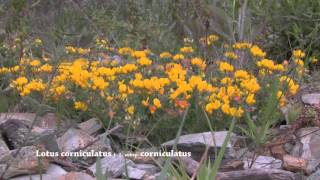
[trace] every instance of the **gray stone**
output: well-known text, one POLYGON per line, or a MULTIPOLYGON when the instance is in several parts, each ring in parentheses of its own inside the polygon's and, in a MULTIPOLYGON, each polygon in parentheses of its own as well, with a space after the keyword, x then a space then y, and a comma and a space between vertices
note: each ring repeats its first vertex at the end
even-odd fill
POLYGON ((103 127, 101 123, 102 122, 98 120, 100 119, 94 118, 92 118, 88 120, 79 124, 79 128, 81 129, 87 133, 91 135, 94 135, 102 129, 103 129, 103 127))
POLYGON ((295 174, 289 171, 287 171, 276 169, 249 169, 245 170, 236 171, 222 172, 218 172, 217 174, 217 178, 215 179, 222 180, 296 180, 296 178, 295 174))
MULTIPOLYGON (((61 119, 57 117, 54 113, 47 113, 41 116, 38 116, 34 125, 44 129, 52 130, 60 134, 64 132, 69 127, 73 124, 71 120, 65 119, 61 119)), ((28 126, 32 124, 36 117, 36 113, 0 113, 0 125, 8 121, 9 120, 14 120, 19 121, 24 124, 28 126)))
POLYGON ((316 127, 311 127, 307 128, 303 128, 298 131, 297 136, 299 140, 300 141, 297 141, 293 151, 292 154, 292 155, 296 156, 301 157, 307 160, 320 160, 320 128, 316 127))
POLYGON ((243 160, 250 158, 252 158, 254 155, 254 153, 250 152, 248 148, 241 148, 237 150, 236 153, 236 159, 243 160))
POLYGON ((123 174, 123 176, 128 178, 131 179, 139 179, 139 180, 144 178, 144 176, 148 174, 147 171, 136 168, 129 166, 128 166, 126 170, 127 170, 127 172, 125 171, 123 174))
POLYGON ((0 174, 2 174, 9 163, 9 165, 10 165, 4 176, 5 179, 20 175, 44 173, 47 169, 49 165, 49 160, 45 158, 42 158, 36 157, 35 153, 37 149, 35 146, 28 146, 26 147, 22 147, 18 155, 15 158, 14 156, 17 152, 17 150, 13 150, 0 154, 0 174))
POLYGON ((68 172, 67 174, 60 176, 55 180, 95 180, 95 178, 94 178, 88 174, 81 172, 68 172))
POLYGON ((26 122, 30 123, 34 120, 36 116, 35 113, 0 113, 0 124, 4 123, 8 120, 11 119, 13 119, 26 122))
MULTIPOLYGON (((111 152, 111 146, 106 144, 101 140, 103 139, 97 139, 91 136, 85 132, 81 130, 73 128, 70 128, 64 135, 57 139, 60 151, 65 152, 71 152, 78 151, 80 150, 89 152, 92 151, 96 152, 103 151, 103 152, 107 151, 111 152)), ((91 164, 95 162, 95 157, 78 157, 83 160, 84 160, 88 163, 91 164)))
POLYGON ((28 180, 32 179, 33 180, 41 180, 39 179, 48 180, 55 180, 59 178, 60 176, 65 175, 68 173, 68 172, 64 170, 64 169, 59 166, 55 164, 50 164, 45 174, 26 175, 20 176, 11 179, 14 180, 28 180))
POLYGON ((281 169, 283 162, 281 160, 273 158, 274 157, 264 156, 258 156, 254 161, 251 159, 245 160, 244 163, 244 168, 247 169, 251 168, 252 169, 281 169), (253 165, 252 163, 253 161, 253 165))
POLYGON ((18 176, 14 178, 9 179, 12 180, 54 180, 59 179, 57 178, 61 175, 51 175, 45 174, 39 175, 41 174, 38 174, 34 175, 28 175, 18 176))
POLYGON ((319 180, 320 178, 320 169, 318 170, 312 174, 306 179, 308 180, 319 180))
POLYGON ((0 154, 4 152, 9 151, 9 149, 7 145, 3 139, 1 135, 0 136, 0 154))
MULTIPOLYGON (((102 171, 105 176, 108 177, 116 178, 121 176, 125 171, 125 168, 134 165, 133 161, 126 159, 121 155, 113 155, 115 156, 111 156, 105 157, 100 160, 101 162, 102 171)), ((93 174, 96 174, 96 163, 94 164, 88 168, 93 174)))
POLYGON ((33 126, 30 132, 31 125, 27 121, 15 119, 9 119, 4 122, 0 124, 0 129, 2 133, 7 139, 9 146, 13 146, 11 147, 16 148, 23 146, 40 145, 40 144, 45 146, 48 150, 53 151, 57 151, 58 149, 54 132, 53 130, 41 128, 42 127, 33 126))
POLYGON ((46 172, 46 174, 51 175, 62 175, 67 174, 67 171, 63 169, 63 168, 58 165, 52 163, 50 164, 49 165, 49 166, 46 172))
POLYGON ((313 93, 309 94, 306 94, 302 95, 302 100, 305 104, 314 105, 320 104, 320 93, 313 93))
MULTIPOLYGON (((217 149, 221 148, 226 137, 228 132, 226 131, 219 131, 217 132, 205 132, 201 133, 191 134, 180 136, 179 141, 177 145, 178 150, 186 152, 191 152, 194 159, 198 161, 200 160, 205 150, 206 146, 210 147, 209 148, 209 157, 214 160, 214 150, 217 149)), ((237 138, 235 134, 232 134, 230 140, 227 144, 227 146, 226 151, 224 156, 227 160, 228 159, 235 157, 235 153, 233 147, 236 142, 237 142, 237 138)), ((163 143, 162 146, 165 149, 172 149, 175 140, 170 140, 170 141, 163 143)))
POLYGON ((146 171, 150 174, 154 174, 160 171, 160 168, 152 164, 135 164, 133 167, 138 169, 146 171))
POLYGON ((166 175, 165 177, 160 179, 160 177, 161 173, 159 173, 161 172, 150 175, 146 174, 148 175, 145 175, 144 180, 168 180, 168 178, 166 175))
POLYGON ((308 165, 306 169, 306 173, 309 174, 310 174, 316 171, 318 166, 319 166, 320 162, 319 160, 309 160, 308 163, 308 165))

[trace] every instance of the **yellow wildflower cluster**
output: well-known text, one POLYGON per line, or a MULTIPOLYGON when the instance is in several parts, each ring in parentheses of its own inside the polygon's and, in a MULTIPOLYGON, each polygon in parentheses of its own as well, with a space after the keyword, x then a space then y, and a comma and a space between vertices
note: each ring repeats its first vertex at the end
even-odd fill
POLYGON ((205 70, 206 66, 206 64, 201 58, 197 57, 191 59, 191 64, 198 67, 202 70, 205 70))
POLYGON ((76 110, 85 111, 89 108, 88 107, 86 103, 80 101, 76 101, 74 104, 74 107, 76 110))
POLYGON ((254 57, 258 57, 262 58, 266 56, 266 53, 262 50, 256 45, 253 45, 250 50, 250 51, 254 57))
MULTIPOLYGON (((24 56, 16 66, 0 68, 0 76, 10 74, 11 85, 22 96, 32 95, 32 92, 37 92, 56 103, 60 100, 69 101, 74 104, 74 110, 88 111, 91 105, 95 107, 105 105, 115 113, 126 113, 130 118, 137 113, 146 112, 151 114, 164 113, 169 109, 181 111, 187 108, 196 94, 198 101, 197 104, 203 108, 208 114, 218 113, 229 116, 242 117, 253 106, 258 106, 259 98, 264 98, 261 91, 268 87, 264 76, 258 76, 258 72, 270 75, 271 80, 278 79, 281 85, 278 93, 279 105, 284 105, 288 96, 297 93, 299 86, 293 79, 282 75, 288 69, 282 64, 278 64, 266 58, 266 53, 259 47, 250 43, 240 42, 224 46, 221 56, 223 60, 213 60, 217 63, 207 63, 213 59, 206 59, 193 55, 196 50, 195 46, 191 43, 179 49, 178 53, 164 52, 155 55, 150 49, 136 50, 129 47, 116 48, 110 47, 108 42, 97 38, 96 43, 99 53, 93 54, 97 49, 87 49, 70 46, 66 47, 66 57, 59 64, 41 59, 31 59, 24 56), (237 59, 240 51, 252 60, 250 68, 245 66, 240 68, 237 61, 231 61, 237 59), (103 61, 98 58, 102 55, 108 60, 103 61), (48 93, 43 93, 49 83, 48 93)), ((303 65, 304 52, 298 50, 293 53, 294 61, 299 67, 303 65)), ((211 35, 201 40, 211 45, 220 38, 215 35, 211 35)))
POLYGON ((19 92, 21 96, 26 96, 33 92, 41 92, 45 89, 46 85, 43 83, 41 79, 34 79, 29 82, 27 78, 22 76, 23 77, 18 77, 17 79, 13 80, 11 86, 16 88, 19 92))
POLYGON ((181 49, 180 47, 180 52, 184 54, 189 54, 194 52, 194 49, 191 47, 182 47, 181 49))
POLYGON ((88 54, 90 51, 90 49, 88 48, 78 48, 71 46, 66 46, 65 49, 66 53, 71 54, 77 54, 75 53, 82 55, 88 54))
POLYGON ((212 34, 207 37, 208 38, 204 37, 200 38, 200 42, 205 45, 206 44, 209 46, 213 44, 215 42, 219 40, 219 36, 215 35, 216 34, 212 34))
POLYGON ((241 50, 245 49, 249 49, 253 46, 252 45, 251 43, 242 42, 238 42, 234 44, 233 47, 234 48, 239 50, 243 49, 241 50))
POLYGON ((237 58, 238 60, 238 57, 235 53, 231 51, 226 51, 228 52, 225 52, 224 56, 230 59, 236 60, 237 58))

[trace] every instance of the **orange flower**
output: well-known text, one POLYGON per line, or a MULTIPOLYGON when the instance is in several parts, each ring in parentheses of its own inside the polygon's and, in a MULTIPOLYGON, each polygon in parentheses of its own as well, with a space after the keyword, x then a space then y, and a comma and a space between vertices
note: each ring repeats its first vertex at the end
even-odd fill
POLYGON ((189 105, 188 101, 184 100, 176 100, 175 103, 175 105, 182 109, 184 109, 189 106, 189 105))
POLYGON ((157 108, 157 107, 153 105, 152 104, 149 108, 151 114, 154 114, 157 108))

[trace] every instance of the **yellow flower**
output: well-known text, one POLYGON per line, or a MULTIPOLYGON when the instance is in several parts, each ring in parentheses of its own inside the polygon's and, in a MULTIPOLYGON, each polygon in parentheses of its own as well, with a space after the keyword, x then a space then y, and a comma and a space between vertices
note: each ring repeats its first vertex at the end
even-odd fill
POLYGON ((141 51, 133 51, 131 55, 131 56, 135 58, 139 58, 146 57, 147 56, 147 52, 143 50, 141 51))
POLYGON ((30 62, 30 65, 33 67, 37 67, 42 63, 38 60, 34 60, 30 62))
POLYGON ((311 63, 316 64, 318 61, 318 59, 314 56, 313 56, 310 61, 311 63))
POLYGON ((122 47, 124 48, 120 48, 118 51, 120 55, 131 55, 133 51, 131 48, 127 47, 122 47))
POLYGON ((87 111, 88 107, 86 103, 80 101, 76 101, 74 104, 74 107, 76 110, 87 111))
POLYGON ((78 48, 77 50, 79 54, 83 55, 89 53, 90 51, 90 49, 78 48))
POLYGON ((148 103, 149 99, 148 97, 146 100, 142 100, 142 105, 146 107, 149 105, 149 101, 148 103))
POLYGON ((231 85, 233 81, 232 79, 228 77, 223 77, 225 78, 221 79, 221 84, 226 85, 231 85))
POLYGON ((34 41, 36 45, 41 45, 42 44, 42 40, 38 38, 36 39, 34 40, 36 41, 34 41))
POLYGON ((139 64, 143 66, 148 66, 152 64, 152 62, 149 58, 145 57, 141 57, 138 61, 139 64))
POLYGON ((229 51, 225 53, 224 56, 230 59, 236 60, 237 58, 238 60, 238 56, 234 53, 235 52, 229 51))
POLYGON ((249 79, 250 77, 249 73, 247 71, 243 70, 237 70, 236 72, 235 70, 234 76, 235 78, 240 79, 249 79))
POLYGON ((251 47, 250 51, 253 56, 257 57, 261 57, 262 58, 266 56, 266 53, 261 50, 258 46, 255 45, 251 47))
POLYGON ((221 72, 230 72, 234 70, 234 67, 230 64, 226 62, 220 62, 219 64, 219 68, 221 72))
POLYGON ((172 56, 172 54, 168 52, 164 52, 160 54, 160 58, 164 59, 165 58, 171 58, 172 56))
POLYGON ((92 89, 94 90, 98 89, 100 90, 104 90, 108 85, 107 81, 106 83, 105 80, 103 78, 99 77, 94 77, 93 80, 92 89))
POLYGON ((194 52, 193 48, 191 47, 182 47, 181 49, 180 47, 180 52, 185 54, 189 54, 194 52))
POLYGON ((216 100, 216 101, 211 102, 206 105, 205 109, 207 113, 212 114, 213 110, 215 110, 219 109, 220 105, 221 106, 220 102, 216 100))
POLYGON ((180 54, 177 54, 173 56, 173 60, 176 61, 184 59, 184 55, 180 54))
POLYGON ((51 73, 52 71, 52 66, 48 64, 45 64, 40 67, 40 71, 48 73, 51 73))
POLYGON ((121 93, 126 93, 127 91, 127 86, 125 84, 121 83, 120 82, 118 89, 120 94, 121 93))
POLYGON ((301 67, 305 66, 304 65, 304 61, 300 59, 296 59, 294 60, 295 64, 296 64, 301 67))
POLYGON ((260 86, 259 83, 258 83, 256 78, 252 78, 250 79, 244 80, 240 83, 241 87, 242 87, 251 93, 255 93, 260 90, 260 86))
POLYGON ((219 37, 217 35, 213 34, 209 35, 206 39, 206 37, 204 37, 200 39, 200 42, 205 45, 207 42, 207 46, 208 44, 209 46, 213 44, 215 41, 219 40, 219 37))
POLYGON ((19 87, 20 87, 28 83, 28 79, 25 77, 19 77, 13 81, 13 85, 19 87))
POLYGON ((64 85, 60 85, 62 86, 59 86, 55 88, 55 92, 57 95, 58 96, 62 95, 65 91, 66 90, 64 85))
POLYGON ((195 57, 197 58, 192 58, 191 60, 191 64, 197 66, 202 70, 204 70, 206 68, 206 64, 201 58, 195 57))
POLYGON ((254 94, 249 94, 246 99, 246 103, 249 105, 252 105, 256 103, 255 96, 254 94))
POLYGON ((298 50, 294 50, 293 53, 293 57, 296 58, 304 58, 305 57, 305 53, 299 49, 298 50))
POLYGON ((76 53, 77 51, 78 50, 74 47, 70 46, 66 46, 65 49, 67 54, 72 53, 76 53))
POLYGON ((159 99, 155 98, 154 100, 153 98, 153 103, 157 108, 161 108, 161 103, 159 99))
POLYGON ((252 44, 250 43, 242 42, 238 42, 234 44, 233 47, 233 48, 241 50, 242 49, 247 49, 251 48, 252 44))
POLYGON ((127 111, 130 115, 134 114, 135 110, 135 107, 132 105, 127 108, 127 111))

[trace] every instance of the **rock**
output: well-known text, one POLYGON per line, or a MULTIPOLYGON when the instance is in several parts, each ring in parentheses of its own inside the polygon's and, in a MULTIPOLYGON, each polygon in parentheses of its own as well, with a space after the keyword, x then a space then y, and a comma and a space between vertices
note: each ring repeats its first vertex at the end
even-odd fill
MULTIPOLYGON (((116 156, 111 156, 105 157, 100 160, 101 162, 102 171, 105 176, 108 177, 116 178, 121 176, 125 171, 125 168, 129 166, 133 166, 134 164, 131 160, 125 159, 124 156, 120 155, 114 155, 116 156)), ((96 163, 89 167, 89 170, 94 174, 96 174, 96 163)))
MULTIPOLYGON (((111 146, 106 144, 99 139, 97 139, 93 137, 81 130, 73 128, 70 128, 64 135, 57 139, 58 145, 61 152, 71 152, 80 151, 80 150, 89 152, 92 151, 97 152, 101 151, 105 152, 107 151, 111 152, 111 146)), ((91 164, 95 162, 95 157, 78 157, 83 160, 84 160, 88 163, 91 164)))
POLYGON ((50 164, 45 174, 28 175, 20 176, 19 176, 15 178, 10 179, 13 180, 31 180, 29 179, 36 180, 42 180, 40 179, 47 180, 52 180, 57 179, 61 176, 67 174, 67 171, 66 171, 62 168, 59 166, 54 164, 50 164))
POLYGON ((60 176, 58 175, 59 176, 45 174, 39 175, 41 174, 37 174, 35 175, 28 175, 18 176, 14 178, 9 179, 12 180, 55 180, 60 176))
POLYGON ((248 169, 246 170, 239 171, 219 172, 217 175, 216 180, 243 180, 247 179, 254 180, 295 180, 295 174, 291 172, 282 170, 274 169, 248 169))
POLYGON ((191 158, 189 157, 174 157, 173 160, 177 163, 181 164, 186 170, 189 176, 192 176, 195 172, 199 166, 199 163, 191 158))
POLYGON ((307 127, 309 128, 304 128, 300 129, 297 133, 297 138, 294 146, 291 152, 292 155, 298 157, 305 159, 308 161, 308 165, 306 171, 305 169, 305 173, 310 174, 316 170, 320 163, 320 128, 316 127, 307 127))
POLYGON ((250 152, 248 148, 241 148, 237 150, 236 153, 236 159, 243 160, 247 160, 245 159, 252 158, 254 155, 254 153, 250 152))
POLYGON ((29 146, 25 147, 22 147, 18 155, 15 157, 13 156, 17 153, 16 151, 18 150, 13 150, 0 154, 0 174, 2 174, 8 163, 10 164, 9 168, 6 172, 4 176, 5 179, 19 175, 32 174, 44 173, 47 169, 49 165, 49 160, 45 158, 40 158, 35 156, 35 153, 37 149, 35 146, 29 146))
POLYGON ((0 113, 0 124, 4 123, 8 120, 12 119, 20 121, 23 121, 31 124, 31 123, 35 118, 36 117, 35 113, 0 113))
MULTIPOLYGON (((159 173, 161 172, 150 175, 146 174, 148 175, 145 175, 144 180, 160 180, 160 179, 160 177, 161 173, 159 173)), ((162 180, 168 180, 168 177, 165 177, 161 179, 162 180)))
POLYGON ((244 163, 243 161, 235 160, 230 160, 232 161, 228 161, 222 164, 219 169, 220 172, 234 171, 239 170, 243 170, 244 168, 244 163))
POLYGON ((292 151, 293 153, 294 146, 295 145, 290 142, 288 142, 284 144, 283 147, 286 152, 290 154, 291 154, 292 151))
POLYGON ((308 166, 308 161, 302 158, 295 157, 290 155, 284 155, 283 158, 283 168, 290 171, 295 172, 297 172, 306 171, 308 166))
POLYGON ((308 180, 319 180, 320 178, 320 169, 318 170, 312 174, 306 179, 308 180))
MULTIPOLYGON (((180 136, 179 141, 177 145, 178 150, 185 152, 191 152, 192 156, 195 160, 200 161, 201 158, 207 146, 209 147, 208 155, 212 161, 213 159, 214 161, 214 152, 215 148, 219 150, 219 148, 221 148, 224 141, 226 137, 228 132, 226 131, 219 131, 217 132, 207 132, 201 133, 191 134, 180 136)), ((230 142, 228 142, 226 150, 224 157, 227 159, 234 158, 235 154, 233 147, 237 140, 236 134, 232 134, 230 142)), ((165 149, 172 149, 174 144, 174 140, 170 140, 170 141, 163 143, 162 146, 165 149)))
POLYGON ((320 93, 313 93, 309 94, 306 94, 302 95, 302 100, 305 104, 314 105, 320 104, 320 93))
POLYGON ((303 128, 298 131, 297 134, 299 141, 297 141, 295 146, 294 149, 291 154, 294 156, 300 157, 305 159, 308 160, 318 160, 320 163, 320 128, 316 127, 309 127, 307 128, 303 128))
POLYGON ((156 160, 156 157, 148 156, 142 156, 138 154, 134 156, 128 156, 127 158, 131 160, 136 163, 148 164, 152 164, 156 165, 155 158, 156 160))
POLYGON ((0 154, 4 152, 9 151, 9 149, 5 141, 3 139, 1 134, 0 136, 0 154))
POLYGON ((272 146, 270 149, 272 156, 279 159, 283 159, 281 158, 287 153, 283 146, 284 145, 274 145, 276 146, 272 146))
POLYGON ((282 161, 278 159, 272 158, 274 157, 264 156, 258 156, 254 161, 251 159, 247 159, 249 160, 244 161, 244 168, 247 169, 280 169, 282 166, 282 161), (253 165, 252 163, 253 161, 253 165))
POLYGON ((156 166, 152 164, 135 164, 133 167, 138 169, 146 171, 150 174, 154 174, 160 171, 160 170, 161 169, 156 166))
POLYGON ((101 123, 102 122, 97 119, 97 118, 94 118, 90 119, 86 121, 79 124, 79 128, 87 133, 87 134, 94 135, 99 132, 99 131, 103 129, 103 127, 101 123))
POLYGON ((310 174, 309 175, 317 170, 318 167, 320 163, 319 160, 310 160, 309 159, 308 164, 306 171, 306 174, 310 174))
POLYGON ((50 164, 49 165, 49 166, 46 172, 46 174, 51 175, 63 175, 67 174, 67 171, 63 169, 63 168, 58 165, 52 163, 50 164))
POLYGON ((31 131, 30 132, 31 125, 28 124, 28 122, 22 120, 12 119, 8 119, 7 121, 1 124, 0 125, 0 130, 2 134, 7 140, 9 147, 15 149, 22 146, 40 145, 40 144, 45 146, 47 150, 53 151, 57 151, 59 150, 57 145, 55 136, 53 131, 48 129, 44 129, 36 126, 33 127, 31 131))
POLYGON ((81 172, 70 172, 66 174, 58 177, 57 180, 94 180, 96 179, 91 176, 85 173, 81 172))
POLYGON ((126 170, 127 170, 127 174, 125 170, 123 173, 123 176, 128 178, 131 179, 144 179, 144 175, 145 176, 148 174, 147 171, 136 168, 129 166, 128 166, 126 170))
MULTIPOLYGON (((57 133, 62 133, 73 123, 69 120, 65 119, 62 120, 58 118, 55 114, 51 113, 47 113, 42 116, 38 116, 36 121, 34 125, 44 129, 48 129, 53 130, 57 133)), ((0 124, 2 124, 9 120, 15 120, 20 121, 25 124, 29 126, 30 126, 35 119, 37 114, 33 113, 0 113, 0 124)))

